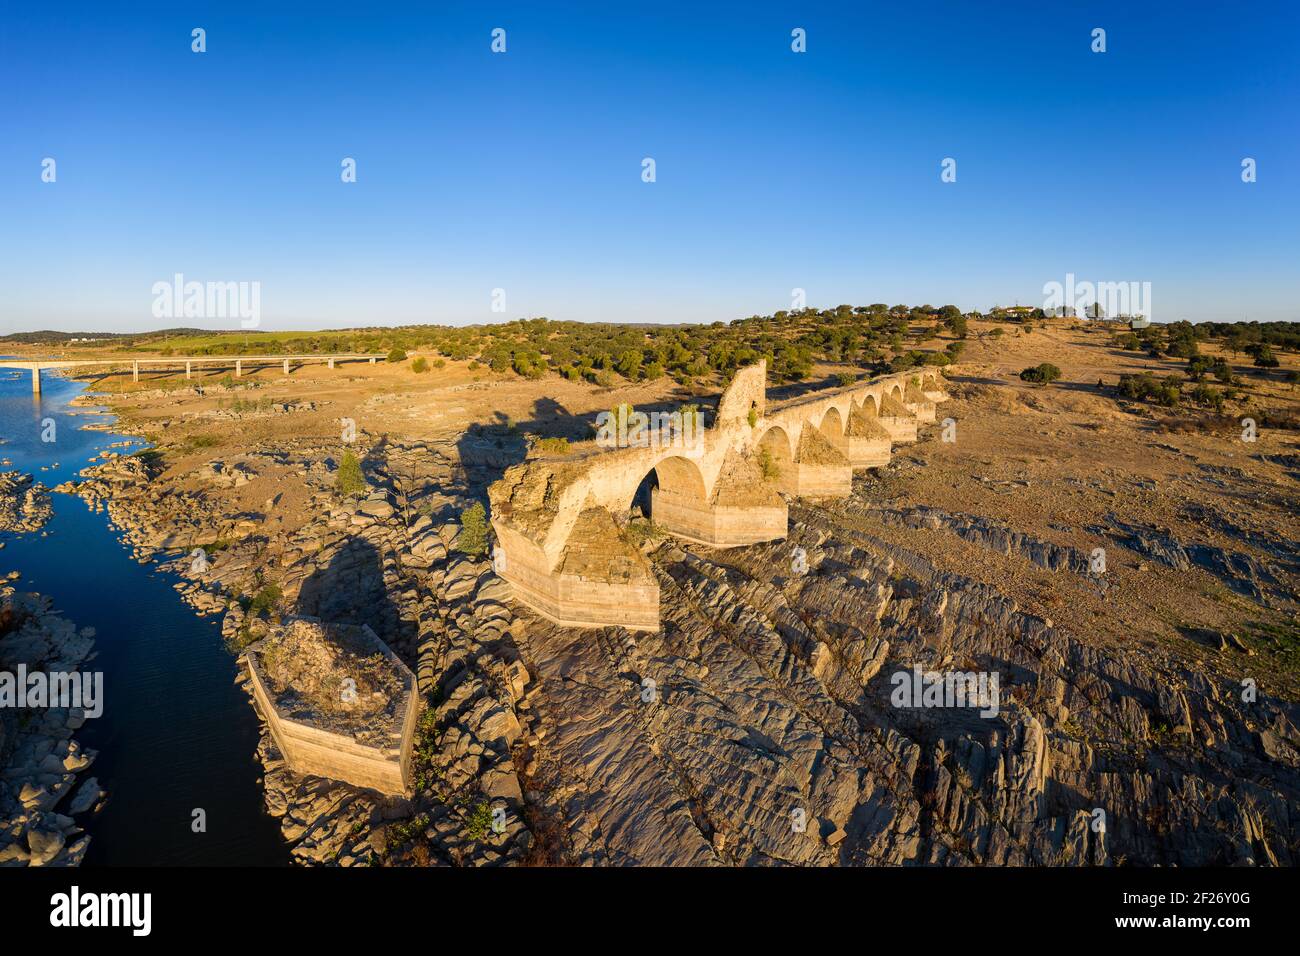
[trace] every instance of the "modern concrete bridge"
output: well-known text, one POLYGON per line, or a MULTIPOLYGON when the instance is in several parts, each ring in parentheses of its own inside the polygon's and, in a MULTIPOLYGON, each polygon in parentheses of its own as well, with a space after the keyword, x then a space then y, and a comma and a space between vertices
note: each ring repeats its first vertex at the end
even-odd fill
POLYGON ((187 380, 192 377, 192 368, 197 365, 217 365, 223 367, 233 367, 235 376, 241 377, 245 365, 283 364, 284 375, 289 375, 291 365, 301 365, 313 362, 325 362, 332 370, 337 362, 368 361, 374 365, 381 356, 366 354, 339 354, 333 355, 259 356, 208 356, 141 358, 117 358, 97 360, 27 360, 0 359, 0 368, 30 370, 32 374, 33 393, 40 394, 40 372, 45 369, 63 369, 96 366, 131 366, 134 381, 138 382, 141 365, 184 367, 187 380))
POLYGON ((764 362, 740 370, 721 398, 715 420, 695 443, 679 432, 675 440, 651 429, 649 444, 609 449, 590 442, 565 455, 539 455, 509 469, 489 490, 498 573, 513 585, 516 598, 547 618, 565 625, 588 627, 615 625, 644 630, 659 629, 659 588, 648 562, 624 529, 638 489, 652 472, 658 485, 651 492, 651 521, 677 537, 722 549, 785 538, 788 520, 785 496, 840 497, 851 493, 852 472, 888 463, 893 443, 916 441, 918 424, 935 421, 937 403, 947 399, 939 372, 931 368, 901 372, 767 406, 764 362))

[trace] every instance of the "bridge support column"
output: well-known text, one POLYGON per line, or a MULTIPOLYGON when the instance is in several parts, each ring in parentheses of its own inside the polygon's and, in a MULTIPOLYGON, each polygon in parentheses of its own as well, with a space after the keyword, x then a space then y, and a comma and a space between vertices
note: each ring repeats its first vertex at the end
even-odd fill
POLYGON ((235 377, 242 377, 242 360, 237 360, 235 364, 235 377))
MULTIPOLYGON (((662 484, 652 490, 650 518, 673 536, 719 548, 736 547, 786 538, 788 526, 788 508, 775 487, 764 481, 756 466, 732 451, 725 460, 712 494, 708 497, 687 490, 685 482, 662 484)), ((660 481, 665 479, 660 470, 660 481)))
POLYGON ((33 394, 39 396, 41 393, 41 384, 40 367, 38 366, 32 369, 32 382, 33 394))
POLYGON ((285 359, 283 365, 284 376, 288 376, 290 373, 290 364, 288 359, 285 359))
POLYGON ((891 396, 885 396, 882 400, 878 422, 889 434, 893 443, 911 443, 917 440, 918 419, 900 402, 891 396))
POLYGON ((328 358, 328 369, 333 370, 335 367, 335 358, 328 358))
POLYGON ((936 403, 928 398, 921 389, 919 383, 908 383, 904 399, 904 404, 908 411, 914 415, 920 423, 934 422, 936 418, 936 403))
POLYGON ((191 379, 192 375, 191 362, 187 361, 185 364, 185 374, 187 380, 191 379))
POLYGON ((133 362, 133 381, 137 383, 139 382, 139 362, 133 362))
POLYGON ((659 627, 659 585, 645 558, 620 532, 609 512, 602 508, 588 508, 581 513, 571 533, 570 541, 553 566, 541 546, 497 519, 493 523, 501 559, 496 562, 497 573, 512 585, 515 598, 546 618, 565 626, 580 627, 619 626, 634 630, 656 631, 659 627))
POLYGON ((860 407, 851 412, 846 432, 846 446, 844 450, 852 468, 858 470, 884 466, 890 461, 892 450, 892 442, 889 432, 871 415, 864 408, 860 407))
POLYGON ((789 494, 804 497, 846 497, 852 493, 852 467, 849 459, 810 424, 803 428, 793 461, 784 461, 779 464, 782 473, 777 478, 778 487, 789 494))
POLYGON ((375 365, 377 361, 376 357, 371 357, 370 359, 370 363, 371 365, 375 365))

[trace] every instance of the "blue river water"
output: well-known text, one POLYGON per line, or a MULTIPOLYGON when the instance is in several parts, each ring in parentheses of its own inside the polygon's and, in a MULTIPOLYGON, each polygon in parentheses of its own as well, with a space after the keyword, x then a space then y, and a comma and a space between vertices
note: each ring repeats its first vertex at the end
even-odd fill
MULTIPOLYGON (((40 534, 0 534, 0 575, 15 570, 22 573, 19 589, 50 595, 56 609, 78 626, 96 629, 96 658, 85 667, 104 672, 104 712, 86 723, 75 736, 100 756, 82 776, 94 775, 110 795, 101 814, 82 823, 92 837, 84 865, 286 865, 290 859, 276 823, 263 809, 256 750, 259 724, 247 697, 235 683, 238 668, 221 641, 219 616, 200 618, 176 595, 175 576, 136 562, 109 525, 107 513, 95 513, 76 496, 54 494, 52 518, 40 534), (204 810, 206 832, 194 832, 195 809, 204 810)), ((83 425, 114 420, 67 404, 87 386, 45 372, 39 399, 31 393, 30 373, 0 369, 0 470, 21 470, 49 487, 74 477, 101 450, 128 437, 108 431, 85 431, 83 425)))

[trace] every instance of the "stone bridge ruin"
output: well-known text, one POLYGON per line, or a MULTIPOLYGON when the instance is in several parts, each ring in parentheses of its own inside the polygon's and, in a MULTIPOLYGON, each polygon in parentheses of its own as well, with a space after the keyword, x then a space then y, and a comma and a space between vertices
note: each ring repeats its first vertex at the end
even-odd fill
POLYGON ((916 441, 918 425, 936 420, 936 404, 947 399, 939 372, 929 368, 904 371, 768 406, 766 399, 766 363, 762 362, 740 369, 720 400, 715 419, 696 443, 668 442, 609 449, 588 441, 562 454, 532 453, 527 461, 510 468, 489 490, 492 523, 497 539, 497 572, 512 584, 516 598, 539 614, 562 625, 580 627, 618 626, 651 631, 659 628, 659 587, 648 561, 625 527, 636 495, 653 474, 649 518, 664 531, 686 540, 722 549, 786 538, 788 518, 785 496, 842 497, 851 494, 852 472, 887 464, 893 444, 916 441))

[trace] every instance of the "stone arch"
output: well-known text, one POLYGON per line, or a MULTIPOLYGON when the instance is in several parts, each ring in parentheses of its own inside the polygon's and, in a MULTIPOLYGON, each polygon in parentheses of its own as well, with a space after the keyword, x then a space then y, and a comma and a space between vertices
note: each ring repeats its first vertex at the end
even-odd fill
POLYGON ((764 431, 755 446, 756 454, 766 450, 778 464, 792 462, 794 450, 791 436, 783 426, 773 425, 764 431))
POLYGON ((845 420, 836 406, 832 405, 823 414, 818 430, 825 438, 838 448, 842 450, 847 446, 847 439, 845 425, 845 420))
POLYGON ((646 514, 651 515, 649 507, 652 489, 657 488, 662 492, 673 496, 704 503, 708 498, 708 490, 703 473, 695 461, 679 455, 670 455, 659 460, 642 475, 627 496, 623 510, 628 510, 639 503, 646 514))
POLYGON ((898 383, 893 383, 889 388, 888 395, 901 404, 904 399, 904 392, 902 387, 898 383))
POLYGON ((876 397, 871 394, 865 394, 860 402, 855 403, 855 410, 859 408, 869 417, 874 418, 878 416, 878 405, 876 397))

